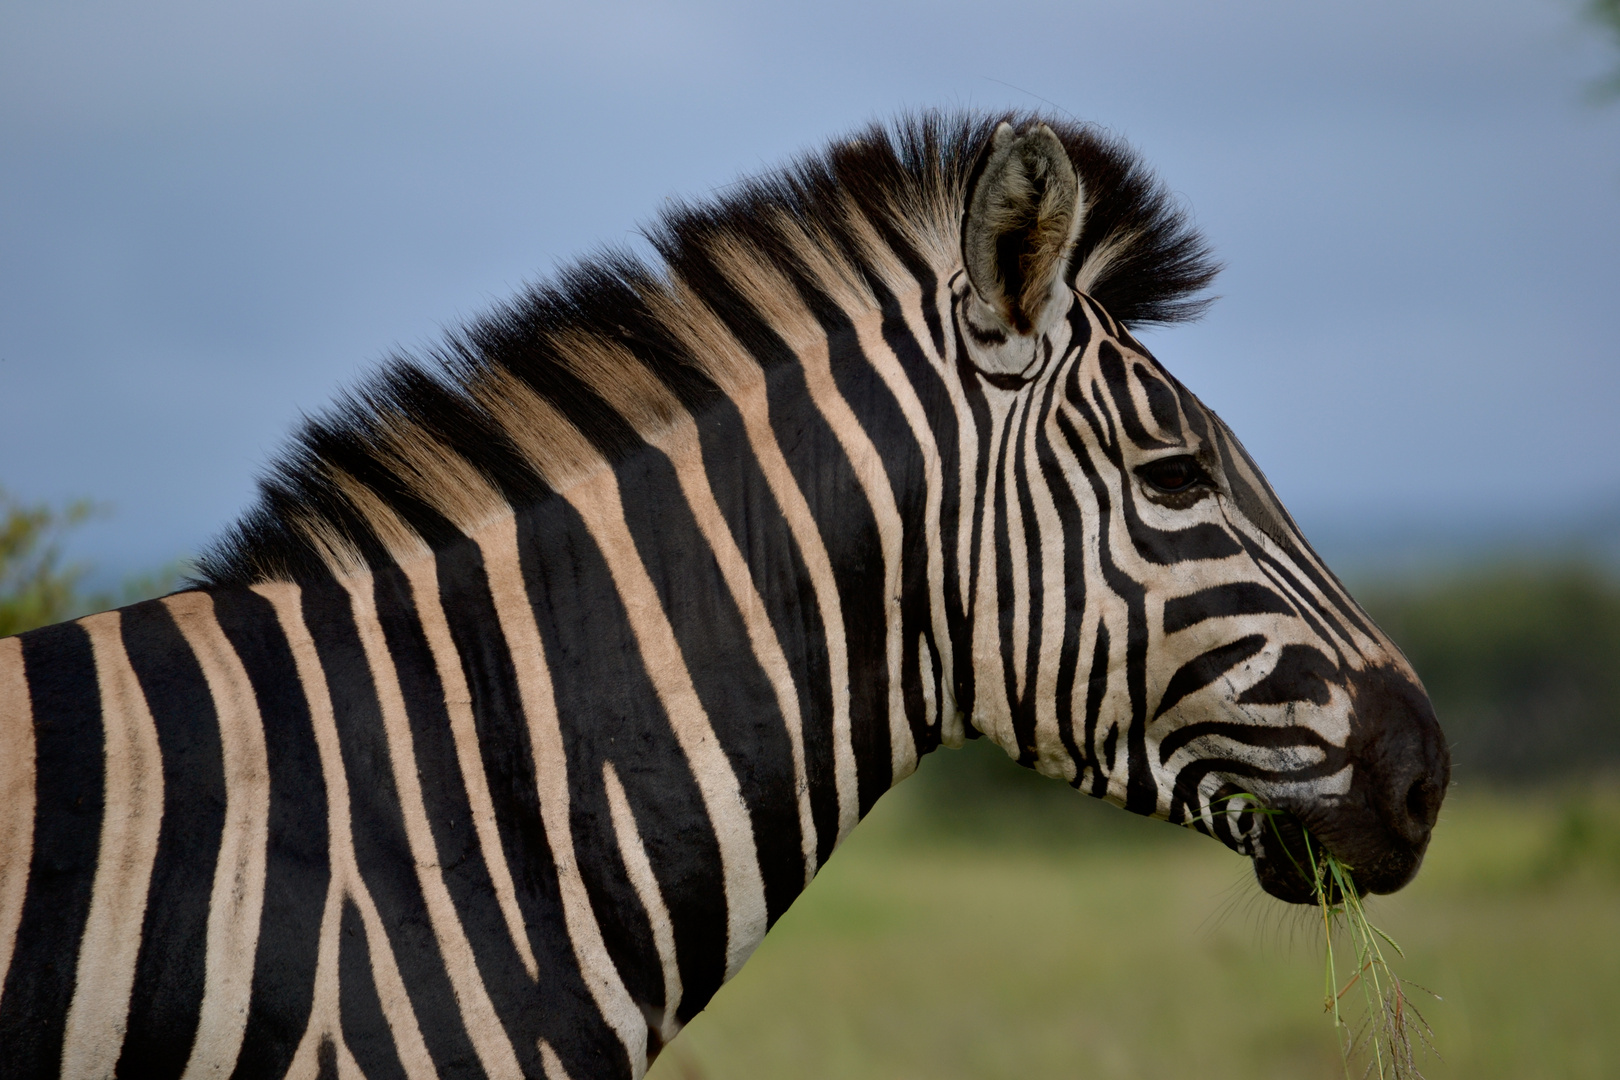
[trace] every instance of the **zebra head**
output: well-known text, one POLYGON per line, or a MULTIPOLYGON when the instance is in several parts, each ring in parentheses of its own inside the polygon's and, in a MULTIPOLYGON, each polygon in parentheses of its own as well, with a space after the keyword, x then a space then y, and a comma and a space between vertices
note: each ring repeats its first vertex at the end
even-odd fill
POLYGON ((1113 258, 1106 241, 1080 253, 1088 193, 1062 140, 1042 123, 1019 132, 1002 123, 969 178, 962 223, 963 270, 950 283, 961 368, 990 434, 977 454, 984 495, 963 524, 980 555, 966 620, 972 644, 971 722, 1028 765, 1132 810, 1198 828, 1253 858, 1262 887, 1286 901, 1313 900, 1303 830, 1352 868, 1358 888, 1389 893, 1411 880, 1421 862, 1449 779, 1449 754, 1426 693, 1408 662, 1315 554, 1254 463, 1225 424, 1161 366, 1087 291, 1113 258))

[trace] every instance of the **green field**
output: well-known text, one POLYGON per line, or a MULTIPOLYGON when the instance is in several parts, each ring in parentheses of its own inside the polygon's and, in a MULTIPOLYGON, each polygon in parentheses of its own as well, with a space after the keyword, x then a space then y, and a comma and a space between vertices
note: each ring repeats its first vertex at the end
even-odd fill
MULTIPOLYGON (((744 969, 664 1054, 650 1074, 657 1080, 792 1078, 1102 1077, 1327 1078, 1344 1076, 1330 1021, 1324 1014, 1320 923, 1261 894, 1243 860, 1208 839, 1058 791, 1075 824, 1053 828, 1050 798, 1034 809, 1003 806, 970 828, 942 815, 926 774, 891 793, 833 858, 744 969)), ((1444 1058, 1424 1065, 1429 1077, 1620 1077, 1620 800, 1600 786, 1575 794, 1452 794, 1419 881, 1396 896, 1373 899, 1369 912, 1407 951, 1395 970, 1444 999, 1418 997, 1444 1058)))

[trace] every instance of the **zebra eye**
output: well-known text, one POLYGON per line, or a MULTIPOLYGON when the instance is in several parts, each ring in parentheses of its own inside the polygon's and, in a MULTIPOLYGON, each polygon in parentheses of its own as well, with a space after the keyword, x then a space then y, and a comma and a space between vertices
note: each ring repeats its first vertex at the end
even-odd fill
POLYGON ((1180 455, 1150 462, 1137 468, 1136 473, 1150 486, 1160 492, 1170 494, 1184 492, 1202 483, 1209 484, 1208 476, 1191 455, 1180 455))

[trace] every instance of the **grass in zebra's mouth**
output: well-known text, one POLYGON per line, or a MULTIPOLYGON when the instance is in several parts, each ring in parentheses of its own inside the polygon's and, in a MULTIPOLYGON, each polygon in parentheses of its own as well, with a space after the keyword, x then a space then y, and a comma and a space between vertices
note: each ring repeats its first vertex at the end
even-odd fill
POLYGON ((1408 987, 1441 1001, 1438 995, 1396 975, 1384 952, 1386 945, 1398 958, 1406 955, 1396 941, 1371 922, 1364 907, 1364 891, 1356 887, 1352 869, 1324 847, 1296 817, 1263 805, 1257 797, 1243 792, 1235 798, 1246 801, 1241 811, 1259 813, 1300 875, 1309 882, 1320 917, 1324 943, 1324 1011, 1332 1016, 1347 1079, 1357 1059, 1365 1059, 1362 1080, 1376 1076, 1381 1080, 1423 1080, 1417 1059, 1423 1053, 1438 1055, 1431 1028, 1410 998, 1408 987), (1354 1022, 1346 1017, 1347 998, 1361 1001, 1365 1014, 1354 1022), (1349 969, 1342 969, 1345 949, 1335 947, 1337 942, 1349 943, 1349 969), (1303 849, 1304 863, 1299 862, 1292 851, 1303 849))

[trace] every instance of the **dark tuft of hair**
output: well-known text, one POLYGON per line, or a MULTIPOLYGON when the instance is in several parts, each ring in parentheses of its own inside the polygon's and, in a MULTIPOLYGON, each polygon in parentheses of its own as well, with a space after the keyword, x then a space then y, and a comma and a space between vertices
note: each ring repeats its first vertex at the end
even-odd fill
POLYGON ((630 425, 556 356, 548 342, 560 330, 598 336, 631 351, 696 414, 718 393, 651 312, 645 299, 678 278, 705 300, 762 362, 788 358, 784 346, 740 297, 714 258, 718 242, 744 243, 777 265, 820 318, 839 318, 799 269, 779 229, 783 218, 800 223, 882 290, 850 234, 846 208, 852 202, 925 290, 937 287, 940 270, 910 239, 923 230, 958 230, 961 196, 981 150, 998 124, 1047 123, 1066 147, 1084 186, 1087 213, 1069 271, 1070 279, 1097 253, 1108 254, 1090 281, 1089 295, 1129 328, 1195 319, 1211 301, 1199 296, 1220 270, 1207 245, 1165 188, 1124 143, 1090 126, 1028 113, 991 115, 924 112, 870 127, 784 168, 734 185, 714 202, 676 204, 646 231, 664 266, 654 266, 625 252, 609 251, 578 263, 449 334, 426 358, 396 357, 325 413, 306 421, 261 480, 258 502, 198 560, 195 582, 205 586, 243 585, 267 579, 329 581, 331 572, 298 523, 315 519, 377 569, 392 562, 384 546, 330 477, 332 468, 363 484, 434 548, 461 539, 456 527, 407 491, 378 447, 382 430, 413 427, 465 457, 514 507, 532 504, 550 494, 496 421, 466 390, 496 368, 516 376, 558 408, 612 462, 641 445, 630 425), (955 213, 951 221, 908 222, 908 216, 955 213))

